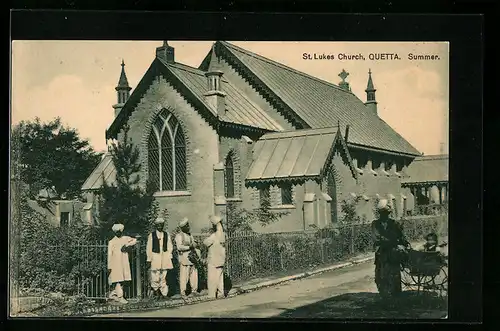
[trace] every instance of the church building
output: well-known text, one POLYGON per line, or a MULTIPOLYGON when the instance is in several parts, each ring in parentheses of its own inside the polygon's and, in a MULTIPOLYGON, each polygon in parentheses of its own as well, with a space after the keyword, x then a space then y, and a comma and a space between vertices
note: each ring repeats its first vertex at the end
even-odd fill
MULTIPOLYGON (((408 165, 421 153, 378 116, 376 94, 371 72, 368 73, 365 103, 351 92, 345 71, 339 74, 342 81, 337 85, 306 74, 224 41, 217 40, 197 69, 176 61, 174 49, 165 41, 157 48, 150 67, 132 92, 127 80, 123 63, 118 85, 114 119, 106 132, 106 140, 123 139, 123 126, 130 126, 129 136, 140 151, 142 165, 141 186, 149 178, 154 182, 160 209, 167 208, 172 220, 168 226, 173 229, 181 217, 189 217, 193 233, 198 233, 208 226, 208 216, 215 213, 224 216, 228 203, 247 209, 257 208, 265 198, 271 202, 271 211, 287 212, 280 220, 265 227, 255 225, 254 231, 265 232, 299 231, 336 224, 342 219, 341 205, 343 201, 356 201, 356 210, 363 219, 372 221, 374 201, 385 198, 393 204, 396 218, 413 208, 413 196, 409 187, 402 187, 408 165)), ((109 153, 103 159, 84 184, 82 190, 87 194, 87 203, 95 203, 95 193, 105 180, 111 185, 116 174, 109 153)))

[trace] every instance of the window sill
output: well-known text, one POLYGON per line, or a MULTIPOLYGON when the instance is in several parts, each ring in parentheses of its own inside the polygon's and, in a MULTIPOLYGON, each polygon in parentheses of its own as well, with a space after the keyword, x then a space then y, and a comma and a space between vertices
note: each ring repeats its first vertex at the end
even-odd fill
POLYGON ((154 197, 170 197, 187 196, 191 196, 191 192, 189 191, 161 191, 154 193, 154 197))
POLYGON ((242 202, 242 199, 240 198, 226 198, 226 201, 229 202, 242 202))
POLYGON ((273 210, 277 210, 292 209, 296 209, 296 206, 291 204, 292 205, 283 205, 271 206, 270 209, 273 210))

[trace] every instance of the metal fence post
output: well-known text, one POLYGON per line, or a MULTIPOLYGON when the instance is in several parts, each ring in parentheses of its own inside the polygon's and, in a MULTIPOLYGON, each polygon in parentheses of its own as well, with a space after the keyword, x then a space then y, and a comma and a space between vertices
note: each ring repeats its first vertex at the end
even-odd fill
POLYGON ((350 248, 351 254, 354 254, 354 250, 355 244, 354 245, 355 236, 355 232, 354 225, 352 222, 351 227, 351 243, 350 248))
POLYGON ((142 286, 141 267, 141 263, 140 252, 141 244, 140 239, 139 241, 140 236, 137 236, 136 251, 136 290, 137 296, 138 298, 142 298, 142 286))

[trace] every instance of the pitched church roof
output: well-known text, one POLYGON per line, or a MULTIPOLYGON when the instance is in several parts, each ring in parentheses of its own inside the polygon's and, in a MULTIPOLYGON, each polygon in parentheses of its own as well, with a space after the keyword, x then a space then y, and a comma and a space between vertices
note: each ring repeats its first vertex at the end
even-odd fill
POLYGON ((403 180, 403 184, 421 183, 444 182, 448 182, 449 164, 449 155, 429 155, 427 156, 422 156, 415 158, 411 164, 407 167, 406 173, 408 176, 403 180))
MULTIPOLYGON (((244 93, 231 83, 222 77, 221 89, 226 95, 225 99, 226 105, 226 112, 220 115, 220 120, 224 122, 243 125, 256 128, 260 128, 272 131, 280 131, 284 129, 269 115, 263 110, 252 102, 244 93)), ((179 78, 186 87, 190 89, 199 100, 204 102, 204 95, 207 91, 207 81, 205 76, 205 72, 179 63, 169 64, 160 60, 171 72, 179 78)))
MULTIPOLYGON (((348 145, 405 155, 413 157, 420 154, 413 146, 368 108, 354 94, 335 85, 306 74, 226 42, 219 41, 214 45, 218 55, 229 63, 275 107, 299 129, 334 127, 340 122, 342 131, 348 124, 350 127, 348 145)), ((217 115, 206 102, 203 94, 207 92, 207 86, 205 74, 215 49, 211 50, 198 69, 178 63, 169 63, 157 57, 152 64, 106 133, 106 138, 115 137, 155 77, 162 73, 173 85, 212 125, 219 123, 263 131, 282 131, 283 129, 268 113, 250 100, 245 93, 223 77, 222 91, 226 93, 226 113, 217 115)))
POLYGON ((355 168, 346 146, 343 143, 343 139, 337 126, 332 128, 310 129, 292 131, 266 134, 257 141, 253 150, 254 158, 246 178, 246 183, 251 185, 261 182, 275 182, 286 179, 288 181, 292 180, 301 181, 308 179, 312 179, 321 178, 333 157, 335 149, 340 147, 345 158, 351 169, 353 177, 357 178, 357 172, 355 168))
POLYGON ((206 103, 204 95, 207 91, 207 83, 204 71, 179 63, 170 63, 157 57, 153 61, 149 68, 125 104, 120 112, 106 132, 106 139, 114 138, 120 130, 127 119, 134 110, 136 106, 155 78, 160 74, 165 76, 173 85, 194 107, 209 123, 213 124, 219 122, 226 125, 236 125, 265 132, 272 131, 279 131, 283 130, 280 124, 247 97, 245 93, 223 78, 221 89, 226 95, 225 100, 226 106, 226 110, 224 114, 216 114, 214 110, 206 103))
POLYGON ((116 180, 116 169, 112 161, 112 157, 110 153, 106 153, 99 164, 93 171, 87 179, 82 186, 81 191, 89 191, 96 190, 101 188, 103 184, 103 178, 108 185, 113 184, 116 180))
MULTIPOLYGON (((216 43, 221 52, 222 57, 234 67, 251 83, 274 103, 282 106, 277 108, 282 110, 285 116, 304 128, 320 128, 336 126, 339 120, 343 127, 350 125, 351 129, 348 144, 362 146, 414 156, 420 154, 415 148, 385 122, 370 110, 364 104, 356 95, 333 84, 309 75, 226 42, 220 41, 216 43)), ((209 58, 205 58, 200 68, 205 69, 209 58)))

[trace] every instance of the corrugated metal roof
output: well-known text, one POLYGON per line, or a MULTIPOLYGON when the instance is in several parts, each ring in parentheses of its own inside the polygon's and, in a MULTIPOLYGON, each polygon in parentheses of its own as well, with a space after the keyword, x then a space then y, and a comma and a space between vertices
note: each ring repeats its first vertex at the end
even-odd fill
POLYGON ((107 183, 109 185, 115 182, 116 178, 116 170, 112 161, 112 157, 110 153, 107 153, 102 159, 101 161, 84 183, 82 187, 82 191, 93 190, 100 189, 103 183, 103 175, 107 183))
POLYGON ((407 167, 406 173, 409 177, 405 178, 402 183, 420 183, 429 182, 448 181, 449 165, 449 155, 431 155, 429 156, 423 156, 415 158, 413 162, 407 167))
POLYGON ((324 129, 316 129, 300 130, 288 132, 272 133, 266 134, 257 141, 254 148, 254 160, 251 165, 246 180, 249 182, 285 178, 302 178, 319 176, 326 162, 335 141, 338 128, 328 128, 324 129))
POLYGON ((304 121, 312 128, 320 128, 336 126, 339 120, 343 131, 346 125, 350 125, 349 143, 407 154, 414 155, 420 154, 414 147, 386 123, 366 107, 360 99, 350 92, 346 91, 335 85, 306 74, 226 42, 219 42, 251 72, 255 75, 277 96, 286 104, 304 121))
MULTIPOLYGON (((248 99, 245 94, 228 81, 222 78, 221 90, 226 94, 225 100, 226 104, 226 112, 219 118, 225 122, 232 123, 274 131, 280 131, 284 129, 269 115, 263 110, 248 99)), ((168 67, 200 100, 204 101, 204 94, 208 91, 207 80, 205 76, 205 72, 179 63, 172 64, 162 61, 162 63, 168 67)))

